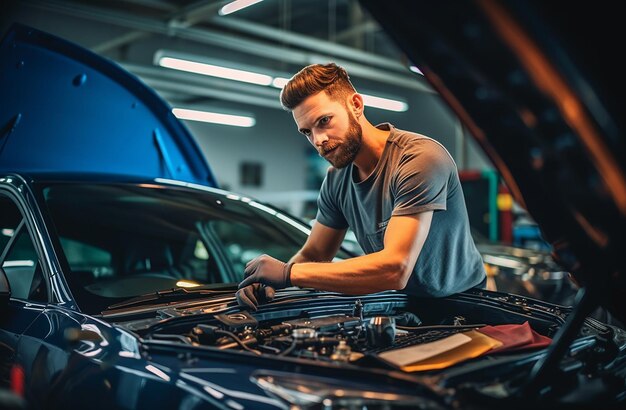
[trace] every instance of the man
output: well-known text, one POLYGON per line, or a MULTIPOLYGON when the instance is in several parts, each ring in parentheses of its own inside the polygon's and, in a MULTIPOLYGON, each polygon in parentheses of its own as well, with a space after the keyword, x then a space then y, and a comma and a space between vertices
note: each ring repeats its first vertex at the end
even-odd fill
POLYGON ((318 213, 311 234, 302 248, 286 263, 263 254, 248 263, 237 296, 240 305, 255 309, 258 304, 273 297, 273 289, 293 286, 306 287, 352 294, 364 294, 393 289, 424 297, 440 297, 485 284, 486 278, 482 261, 471 237, 467 213, 455 163, 444 147, 436 141, 425 136, 400 130, 387 123, 375 126, 365 118, 363 99, 354 89, 345 70, 333 63, 325 65, 311 65, 304 68, 291 79, 281 92, 281 104, 292 113, 298 129, 330 164, 318 198, 318 213), (348 228, 352 229, 366 255, 332 263, 348 228))

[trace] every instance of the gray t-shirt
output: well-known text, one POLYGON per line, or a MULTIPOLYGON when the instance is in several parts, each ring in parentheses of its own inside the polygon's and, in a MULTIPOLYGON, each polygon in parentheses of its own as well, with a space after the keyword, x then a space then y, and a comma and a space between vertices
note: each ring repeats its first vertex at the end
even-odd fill
POLYGON ((414 295, 426 297, 442 297, 474 287, 486 278, 482 259, 472 239, 467 212, 456 166, 448 151, 438 142, 428 137, 394 128, 391 124, 385 123, 377 127, 391 131, 381 157, 375 169, 367 179, 356 183, 357 168, 352 164, 340 170, 330 166, 321 188, 318 200, 317 221, 331 228, 340 229, 351 228, 364 251, 368 254, 382 250, 385 230, 391 216, 415 214, 426 211, 434 211, 430 230, 405 291, 414 295))

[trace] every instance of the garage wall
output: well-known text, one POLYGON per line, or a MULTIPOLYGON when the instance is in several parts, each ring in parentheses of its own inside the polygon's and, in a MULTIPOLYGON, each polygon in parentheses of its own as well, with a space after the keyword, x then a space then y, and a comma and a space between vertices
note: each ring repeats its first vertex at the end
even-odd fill
POLYGON ((290 113, 271 109, 256 108, 256 126, 249 128, 243 128, 186 121, 185 123, 196 139, 207 159, 221 187, 256 197, 262 191, 275 192, 304 189, 307 153, 315 153, 307 140, 297 132, 290 113), (239 165, 243 162, 254 162, 263 164, 263 174, 262 185, 258 188, 252 188, 241 185, 239 165))

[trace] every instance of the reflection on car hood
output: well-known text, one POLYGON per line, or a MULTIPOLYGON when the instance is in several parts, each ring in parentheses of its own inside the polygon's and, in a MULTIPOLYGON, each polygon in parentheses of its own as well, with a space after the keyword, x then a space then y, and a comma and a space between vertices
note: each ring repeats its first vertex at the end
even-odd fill
POLYGON ((170 178, 212 186, 216 186, 215 180, 198 146, 186 128, 174 116, 165 102, 135 77, 108 60, 64 40, 28 27, 15 24, 6 34, 0 46, 0 171, 21 172, 33 172, 52 169, 58 172, 92 172, 138 176, 150 178, 170 178))
POLYGON ((429 2, 426 8, 422 2, 413 2, 397 7, 387 2, 364 0, 364 4, 403 49, 450 105, 490 157, 518 202, 522 204, 539 224, 546 239, 552 243, 560 264, 574 275, 578 283, 595 291, 597 303, 603 303, 622 319, 626 319, 626 306, 622 302, 626 294, 623 249, 626 239, 626 193, 624 124, 614 91, 623 81, 610 60, 617 48, 618 35, 610 35, 618 14, 609 3, 597 8, 568 5, 565 14, 562 5, 540 2, 509 2, 505 5, 494 1, 464 2, 429 2), (592 20, 598 29, 581 33, 580 27, 588 26, 592 20))

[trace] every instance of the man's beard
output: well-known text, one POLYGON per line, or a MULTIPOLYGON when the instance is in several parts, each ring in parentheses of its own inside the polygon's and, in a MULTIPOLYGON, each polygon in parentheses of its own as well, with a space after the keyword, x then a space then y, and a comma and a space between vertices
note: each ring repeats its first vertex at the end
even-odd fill
MULTIPOLYGON (((328 161, 336 168, 340 169, 345 167, 354 161, 362 145, 362 128, 361 126, 351 113, 349 119, 350 121, 349 128, 346 134, 344 142, 340 144, 332 154, 331 157, 323 157, 328 161)), ((323 155, 323 152, 319 154, 323 155)))

